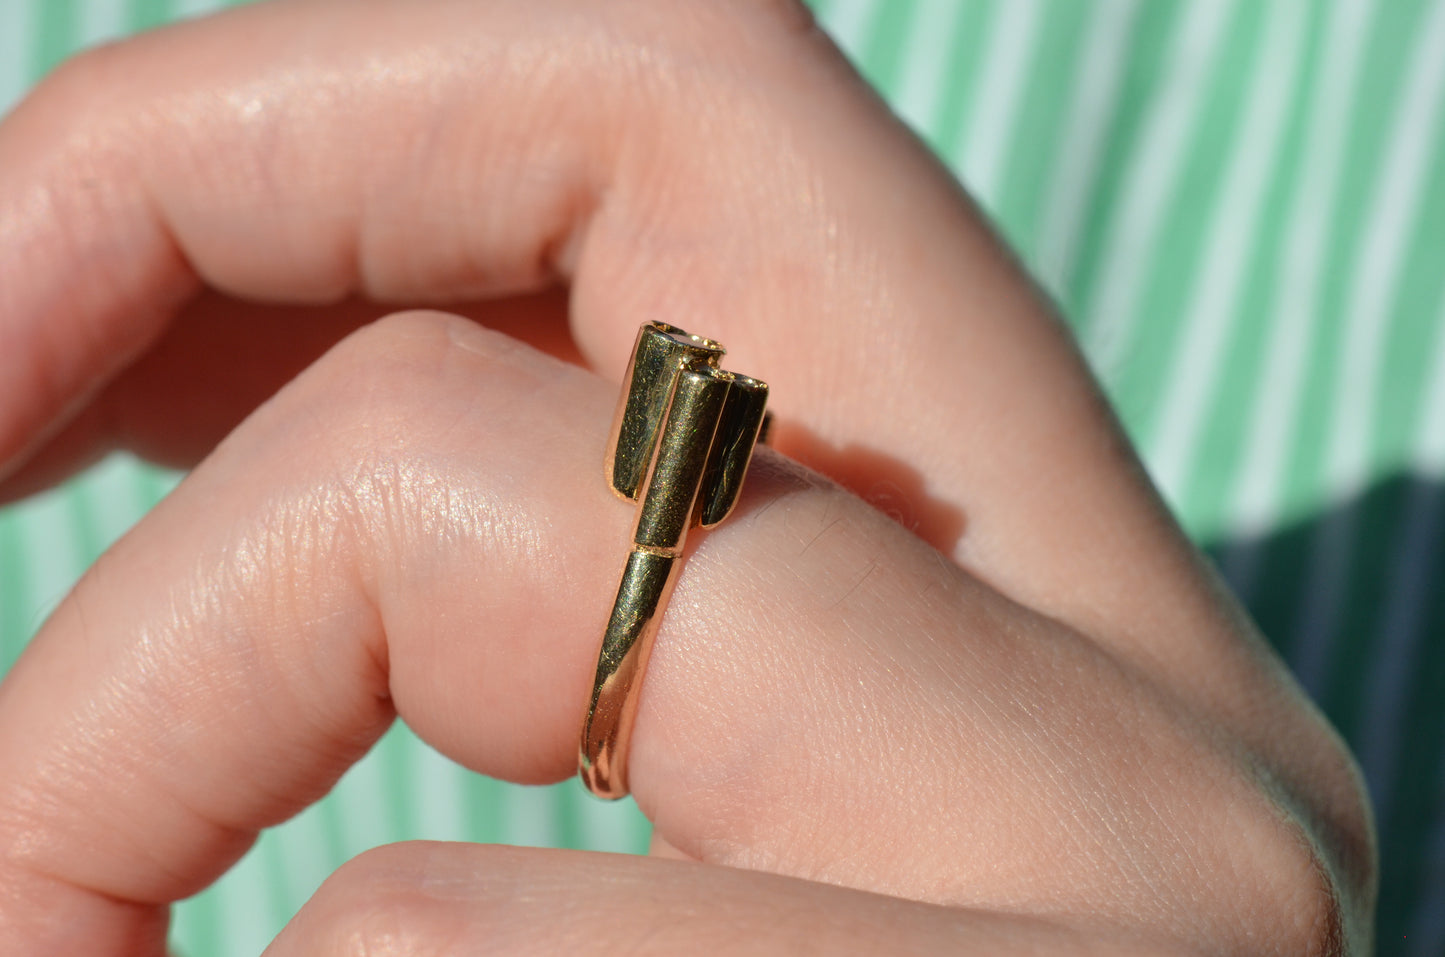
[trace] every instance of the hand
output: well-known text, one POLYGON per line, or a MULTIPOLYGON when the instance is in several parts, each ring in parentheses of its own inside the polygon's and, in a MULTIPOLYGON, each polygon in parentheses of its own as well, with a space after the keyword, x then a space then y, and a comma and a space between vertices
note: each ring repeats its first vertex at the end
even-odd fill
POLYGON ((658 833, 652 860, 467 846, 403 845, 368 853, 337 873, 275 943, 272 953, 683 948, 1021 953, 1333 953, 1366 949, 1374 882, 1369 814, 1350 760, 1158 503, 1064 331, 945 172, 880 106, 794 2, 376 2, 260 4, 90 53, 60 70, 0 126, 0 453, 7 496, 42 487, 117 444, 196 470, 83 578, 0 687, 0 951, 148 955, 162 952, 167 905, 212 881, 266 828, 320 797, 398 715, 437 749, 479 772, 532 783, 571 775, 584 703, 632 512, 605 489, 600 461, 618 377, 638 323, 659 318, 726 342, 733 366, 772 383, 779 455, 761 453, 737 517, 699 541, 674 596, 647 675, 631 755, 631 786, 658 833), (415 311, 352 329, 386 311, 379 305, 442 304, 477 321, 415 311))

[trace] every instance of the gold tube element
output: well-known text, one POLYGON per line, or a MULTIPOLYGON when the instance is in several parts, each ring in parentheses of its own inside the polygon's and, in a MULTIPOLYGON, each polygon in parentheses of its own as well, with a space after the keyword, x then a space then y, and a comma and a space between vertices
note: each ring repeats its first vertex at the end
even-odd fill
POLYGON ((739 496, 744 477, 754 449, 761 435, 768 396, 768 384, 745 376, 719 372, 730 379, 727 398, 720 415, 700 493, 700 509, 699 522, 704 528, 714 527, 729 515, 739 496))
POLYGON ((602 644, 591 701, 583 731, 579 757, 579 773, 594 795, 611 800, 627 795, 626 761, 639 696, 636 692, 646 667, 655 635, 682 562, 681 557, 634 549, 629 554, 602 644))
POLYGON ((648 476, 632 539, 635 545, 677 553, 681 551, 688 529, 695 523, 697 501, 721 413, 730 388, 730 383, 713 371, 698 372, 687 369, 677 376, 648 476))
POLYGON ((665 410, 677 376, 683 367, 716 368, 725 350, 717 343, 662 323, 647 323, 640 328, 624 380, 625 388, 612 425, 607 466, 609 484, 618 494, 635 501, 646 477, 665 410))

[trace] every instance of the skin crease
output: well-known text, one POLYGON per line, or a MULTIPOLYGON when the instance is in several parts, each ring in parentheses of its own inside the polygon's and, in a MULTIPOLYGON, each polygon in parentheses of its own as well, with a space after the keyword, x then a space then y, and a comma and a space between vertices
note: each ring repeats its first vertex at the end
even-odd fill
POLYGON ((725 341, 734 367, 772 383, 780 454, 760 454, 738 516, 696 542, 647 673, 631 760, 633 792, 677 863, 418 844, 383 850, 341 870, 274 945, 273 954, 540 950, 715 940, 719 950, 794 952, 800 940, 977 953, 1364 953, 1376 880, 1369 815, 1351 759, 1166 515, 1061 327, 942 168, 894 121, 793 2, 351 2, 261 4, 133 40, 66 65, 0 125, 0 459, 7 494, 22 495, 115 445, 198 467, 177 491, 95 566, 0 686, 0 951, 151 955, 162 951, 166 905, 214 880, 256 837, 323 794, 398 714, 440 751, 485 774, 536 782, 571 774, 582 709, 631 514, 599 480, 616 379, 639 320, 657 317, 725 341), (412 312, 345 333, 401 304, 447 303, 474 321, 412 312), (883 490, 910 507, 908 527, 863 502, 883 490))

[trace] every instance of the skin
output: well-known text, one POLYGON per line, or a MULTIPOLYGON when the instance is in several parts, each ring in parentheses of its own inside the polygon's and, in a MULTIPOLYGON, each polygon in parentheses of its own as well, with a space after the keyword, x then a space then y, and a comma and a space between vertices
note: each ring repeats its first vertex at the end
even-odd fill
POLYGON ((318 799, 398 715, 441 752, 482 773, 532 783, 573 773, 577 733, 633 510, 605 490, 600 465, 618 379, 638 322, 660 318, 727 343, 729 365, 772 384, 777 450, 760 452, 736 517, 697 540, 662 627, 643 690, 630 761, 632 791, 658 833, 654 856, 636 859, 493 847, 404 844, 365 854, 334 875, 267 952, 273 955, 592 951, 1331 954, 1367 952, 1376 878, 1370 814, 1351 758, 1161 507, 1063 327, 950 177, 868 91, 796 2, 321 0, 257 5, 126 41, 66 64, 0 125, 0 492, 18 498, 118 446, 195 471, 83 578, 0 686, 0 952, 159 955, 170 903, 211 883, 268 827, 318 799))

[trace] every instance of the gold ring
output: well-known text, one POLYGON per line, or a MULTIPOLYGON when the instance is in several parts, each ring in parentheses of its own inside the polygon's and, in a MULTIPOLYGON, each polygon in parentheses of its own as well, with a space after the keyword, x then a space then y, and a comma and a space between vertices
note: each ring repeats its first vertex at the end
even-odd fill
POLYGON ((619 496, 639 504, 629 552, 601 645, 591 699, 580 740, 579 775, 593 795, 613 800, 627 795, 627 754, 641 686, 653 640, 680 569, 687 530, 696 524, 708 529, 723 521, 735 505, 756 442, 765 432, 766 383, 720 369, 721 344, 654 321, 639 329, 610 436, 606 465, 608 483, 619 496))

